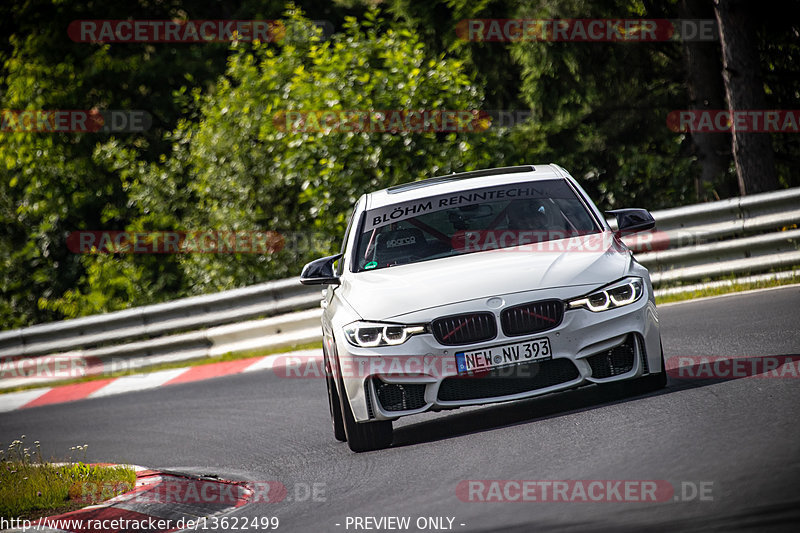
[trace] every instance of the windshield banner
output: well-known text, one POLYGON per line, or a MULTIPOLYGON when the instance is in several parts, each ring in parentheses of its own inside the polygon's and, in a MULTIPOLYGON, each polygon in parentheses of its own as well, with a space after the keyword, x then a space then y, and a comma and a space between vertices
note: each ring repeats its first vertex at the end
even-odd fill
POLYGON ((498 187, 491 187, 470 190, 462 193, 451 193, 419 199, 374 209, 367 212, 364 231, 370 231, 376 228, 425 214, 452 208, 502 200, 553 198, 555 190, 548 186, 546 191, 543 185, 552 183, 543 181, 534 185, 529 182, 498 187))

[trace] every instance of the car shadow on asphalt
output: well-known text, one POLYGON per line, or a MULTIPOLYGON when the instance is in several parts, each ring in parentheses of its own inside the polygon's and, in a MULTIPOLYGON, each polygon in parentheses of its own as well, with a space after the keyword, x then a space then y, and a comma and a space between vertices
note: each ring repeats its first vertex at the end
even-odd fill
POLYGON ((394 432, 392 447, 400 447, 436 441, 478 432, 487 431, 589 410, 637 399, 659 396, 745 378, 756 379, 766 379, 773 375, 779 378, 797 378, 800 355, 795 354, 737 358, 713 357, 704 358, 695 357, 696 363, 673 367, 668 361, 668 382, 665 388, 654 391, 643 390, 642 386, 626 387, 613 384, 601 386, 592 385, 529 399, 496 404, 465 412, 454 411, 448 415, 396 428, 394 432), (777 359, 780 364, 777 368, 764 362, 770 358, 777 359), (736 360, 742 371, 738 371, 730 364, 736 360), (787 365, 793 369, 788 372, 784 369, 787 365))

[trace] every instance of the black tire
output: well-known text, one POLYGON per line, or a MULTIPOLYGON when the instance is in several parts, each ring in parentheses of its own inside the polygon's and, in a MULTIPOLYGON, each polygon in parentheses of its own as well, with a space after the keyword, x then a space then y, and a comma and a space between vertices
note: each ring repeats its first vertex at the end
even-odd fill
POLYGON ((343 418, 342 417, 341 405, 336 388, 336 383, 333 378, 327 354, 325 354, 325 361, 326 383, 330 411, 333 431, 335 439, 341 442, 347 441, 343 418))
MULTIPOLYGON (((339 396, 341 413, 343 415, 344 427, 349 448, 354 452, 364 452, 377 450, 386 448, 390 446, 392 441, 392 422, 388 421, 356 422, 353 416, 351 407, 345 393, 339 396)), ((341 390, 344 391, 344 385, 341 375, 339 375, 338 382, 341 390)))
POLYGON ((661 372, 649 375, 640 380, 644 386, 645 390, 649 392, 662 389, 666 387, 668 380, 663 351, 663 344, 661 344, 661 372))

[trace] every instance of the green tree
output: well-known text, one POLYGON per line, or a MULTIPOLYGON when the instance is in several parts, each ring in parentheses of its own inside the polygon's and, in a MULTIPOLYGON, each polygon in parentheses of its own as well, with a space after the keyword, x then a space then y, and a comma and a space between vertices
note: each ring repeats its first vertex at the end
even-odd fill
MULTIPOLYGON (((177 257, 140 255, 120 257, 96 255, 77 256, 69 251, 65 243, 70 231, 106 229, 170 229, 183 217, 180 194, 171 195, 170 187, 184 183, 170 174, 159 177, 169 185, 158 183, 149 188, 139 169, 172 152, 172 140, 169 135, 182 117, 190 116, 193 104, 188 87, 205 93, 225 69, 230 47, 224 43, 120 43, 112 44, 72 42, 66 30, 72 20, 90 19, 275 19, 284 11, 284 0, 199 1, 143 2, 132 0, 102 4, 74 1, 34 0, 0 5, 0 27, 9 38, 0 47, 0 110, 100 109, 145 110, 154 118, 151 130, 134 134, 0 132, 0 325, 2 329, 171 299, 189 291, 177 257), (147 210, 140 197, 163 202, 157 216, 147 210), (118 154, 136 154, 124 163, 118 154)), ((315 10, 318 17, 339 24, 345 11, 325 1, 309 0, 302 2, 315 10)))
MULTIPOLYGON (((506 132, 417 132, 346 132, 287 127, 284 113, 332 110, 475 110, 481 108, 481 93, 458 60, 428 56, 420 40, 409 31, 388 29, 373 10, 361 22, 349 17, 342 32, 327 41, 289 38, 317 31, 298 11, 291 11, 286 20, 288 38, 277 46, 261 43, 236 48, 224 77, 220 78, 212 92, 192 92, 199 113, 195 120, 183 121, 170 136, 173 147, 170 156, 157 163, 138 162, 135 151, 110 148, 105 155, 109 166, 120 170, 143 214, 132 224, 139 229, 168 222, 184 230, 279 231, 287 236, 287 246, 279 253, 263 255, 237 254, 188 254, 177 257, 189 292, 209 292, 297 274, 304 260, 337 249, 351 204, 365 191, 443 173, 504 162, 502 146, 509 141, 506 132)), ((98 285, 80 297, 90 299, 94 292, 104 292, 109 275, 97 277, 98 285)))
MULTIPOLYGON (((521 93, 534 113, 534 120, 526 126, 528 145, 527 151, 559 162, 579 179, 603 208, 640 205, 655 208, 690 202, 694 197, 692 160, 685 151, 688 147, 686 139, 677 136, 667 128, 665 119, 670 110, 686 108, 687 96, 684 90, 680 48, 676 42, 584 42, 523 41, 511 44, 513 55, 522 67, 521 93)), ((564 18, 640 18, 653 17, 640 3, 621 0, 590 4, 582 0, 556 3, 544 1, 536 2, 520 10, 519 17, 541 19, 564 18)))
MULTIPOLYGON (((57 133, 22 131, 0 132, 0 326, 7 328, 110 309, 98 297, 80 305, 59 305, 59 298, 86 283, 88 268, 98 260, 92 257, 79 257, 67 250, 66 239, 71 231, 106 228, 121 229, 139 212, 137 206, 128 202, 126 184, 94 154, 104 142, 136 148, 142 159, 153 160, 170 145, 161 140, 183 112, 180 102, 172 98, 172 93, 188 82, 203 86, 224 70, 227 48, 224 44, 159 46, 143 44, 97 44, 72 42, 66 30, 72 20, 101 18, 118 19, 126 18, 159 19, 187 16, 179 3, 144 5, 138 2, 115 3, 103 8, 86 3, 36 0, 3 6, 0 19, 9 41, 0 53, 4 60, 0 72, 0 110, 86 110, 95 109, 146 110, 153 118, 153 127, 147 132, 111 136, 101 133, 57 133)), ((130 291, 129 303, 144 303, 154 295, 145 291, 130 291)), ((138 258, 144 271, 152 270, 152 258, 138 258)), ((216 3, 196 4, 200 10, 216 3)), ((161 263, 161 271, 176 271, 161 263)))

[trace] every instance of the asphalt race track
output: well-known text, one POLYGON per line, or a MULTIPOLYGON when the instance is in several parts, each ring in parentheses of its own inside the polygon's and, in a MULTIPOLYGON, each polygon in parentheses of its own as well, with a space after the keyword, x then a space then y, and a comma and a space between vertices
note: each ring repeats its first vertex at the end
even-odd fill
MULTIPOLYGON (((233 514, 251 517, 279 516, 281 531, 356 531, 354 517, 410 517, 413 532, 418 518, 439 517, 455 531, 797 531, 800 518, 800 381, 797 377, 708 378, 671 379, 665 391, 629 397, 591 387, 522 402, 458 410, 409 418, 396 422, 392 449, 358 455, 333 439, 322 379, 284 379, 267 370, 135 393, 0 413, 0 440, 7 443, 25 433, 27 442, 41 441, 44 455, 65 458, 70 446, 89 443, 87 460, 137 464, 155 468, 216 475, 228 479, 281 482, 289 489, 287 499, 277 503, 251 503, 233 514), (455 490, 463 480, 666 480, 676 491, 668 501, 652 502, 500 502, 462 501, 455 490)), ((661 307, 663 342, 667 358, 702 356, 764 356, 800 354, 800 286, 790 287, 661 307)))

